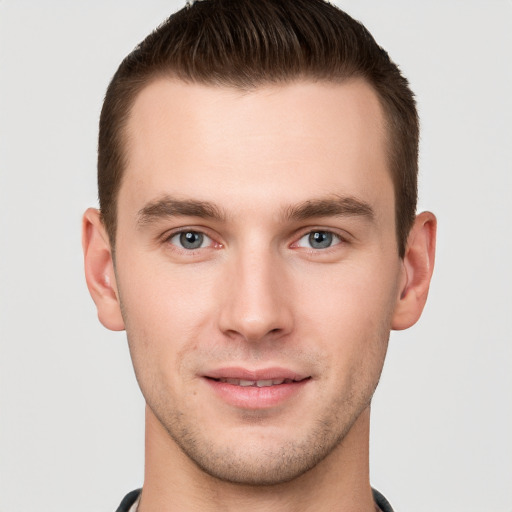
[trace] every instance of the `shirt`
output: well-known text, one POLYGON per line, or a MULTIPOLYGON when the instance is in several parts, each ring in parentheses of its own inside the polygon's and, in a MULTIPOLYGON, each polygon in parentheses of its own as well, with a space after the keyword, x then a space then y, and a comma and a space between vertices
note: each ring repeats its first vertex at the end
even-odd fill
MULTIPOLYGON (((136 490, 132 491, 125 496, 118 508, 115 512, 136 512, 139 500, 141 489, 136 490)), ((374 500, 376 505, 381 512, 394 512, 391 506, 384 496, 378 491, 374 489, 372 489, 374 500)))

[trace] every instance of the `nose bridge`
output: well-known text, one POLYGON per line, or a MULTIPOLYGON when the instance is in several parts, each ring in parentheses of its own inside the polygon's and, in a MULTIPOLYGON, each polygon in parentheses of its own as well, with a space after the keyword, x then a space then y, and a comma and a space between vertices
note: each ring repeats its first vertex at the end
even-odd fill
POLYGON ((240 247, 231 254, 229 260, 229 277, 226 281, 225 299, 221 313, 221 328, 224 332, 234 335, 238 335, 249 341, 256 341, 273 336, 283 335, 291 329, 291 311, 286 292, 286 280, 283 262, 278 252, 271 249, 268 244, 260 244, 252 243, 240 247))

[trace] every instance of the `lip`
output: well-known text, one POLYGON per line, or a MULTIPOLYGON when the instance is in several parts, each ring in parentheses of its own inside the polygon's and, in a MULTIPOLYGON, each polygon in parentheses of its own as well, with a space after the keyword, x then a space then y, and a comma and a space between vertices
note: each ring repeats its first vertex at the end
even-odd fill
POLYGON ((275 367, 251 370, 240 367, 228 367, 224 368, 214 369, 205 373, 204 377, 215 379, 219 379, 223 378, 245 380, 252 380, 256 381, 261 380, 276 380, 280 379, 287 380, 301 381, 309 376, 285 368, 275 367))
POLYGON ((266 409, 279 406, 299 395, 306 385, 311 382, 311 377, 289 369, 276 367, 252 370, 239 367, 229 367, 210 370, 202 376, 204 381, 214 392, 216 396, 226 403, 237 408, 255 410, 266 409), (242 386, 220 380, 267 381, 272 380, 277 381, 282 380, 286 382, 269 386, 260 387, 254 386, 242 386))

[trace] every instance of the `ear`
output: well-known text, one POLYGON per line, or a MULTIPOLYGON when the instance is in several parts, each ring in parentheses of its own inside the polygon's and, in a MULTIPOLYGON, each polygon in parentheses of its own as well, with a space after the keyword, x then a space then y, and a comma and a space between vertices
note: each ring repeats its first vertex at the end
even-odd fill
POLYGON ((96 209, 90 208, 83 214, 82 227, 82 243, 84 254, 85 277, 89 291, 96 305, 100 322, 109 329, 116 331, 124 330, 124 323, 122 318, 118 292, 115 278, 113 256, 108 236, 100 216, 100 212, 96 209))
POLYGON ((426 302, 434 265, 437 220, 433 213, 423 212, 417 216, 408 238, 406 250, 403 261, 403 281, 392 321, 392 329, 399 330, 405 329, 415 324, 420 317, 426 302))

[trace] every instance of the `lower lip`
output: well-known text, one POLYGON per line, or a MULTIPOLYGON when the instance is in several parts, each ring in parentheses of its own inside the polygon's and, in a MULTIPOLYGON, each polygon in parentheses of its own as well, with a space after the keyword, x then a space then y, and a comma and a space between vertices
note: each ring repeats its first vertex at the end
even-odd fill
POLYGON ((263 387, 251 386, 239 386, 215 380, 208 378, 204 378, 206 382, 223 401, 238 408, 249 409, 253 410, 271 408, 280 405, 294 397, 304 389, 305 385, 312 379, 305 379, 301 381, 270 386, 263 387))

